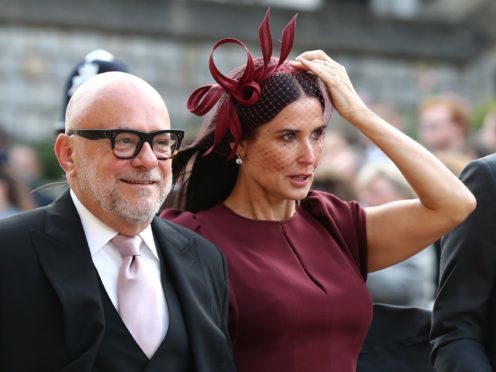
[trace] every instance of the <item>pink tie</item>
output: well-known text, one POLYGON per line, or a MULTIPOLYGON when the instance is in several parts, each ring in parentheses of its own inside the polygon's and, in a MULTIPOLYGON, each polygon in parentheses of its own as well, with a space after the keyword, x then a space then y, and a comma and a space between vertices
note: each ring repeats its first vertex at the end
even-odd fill
POLYGON ((124 323, 137 343, 150 359, 159 346, 162 340, 162 321, 160 313, 160 292, 154 289, 146 271, 143 267, 140 255, 141 238, 138 236, 127 236, 118 234, 111 241, 118 250, 123 258, 118 277, 118 311, 124 323))

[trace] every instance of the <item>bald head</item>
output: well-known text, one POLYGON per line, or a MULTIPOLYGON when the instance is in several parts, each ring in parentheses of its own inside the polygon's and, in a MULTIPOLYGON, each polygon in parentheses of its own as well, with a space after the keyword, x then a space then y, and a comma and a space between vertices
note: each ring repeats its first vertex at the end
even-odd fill
MULTIPOLYGON (((75 92, 68 104, 66 112, 66 131, 79 128, 104 129, 109 123, 104 121, 111 116, 115 116, 117 109, 121 112, 122 116, 135 115, 141 110, 144 124, 152 117, 158 116, 163 119, 166 129, 170 127, 170 121, 167 109, 163 100, 160 95, 152 86, 142 79, 132 74, 114 71, 96 75, 81 85, 75 92)), ((131 123, 122 122, 117 124, 126 126, 131 123)))
POLYGON ((159 159, 155 154, 152 143, 147 140, 138 147, 134 156, 129 158, 117 157, 114 153, 116 141, 115 133, 120 132, 119 149, 129 148, 137 138, 128 134, 138 132, 144 136, 170 129, 170 121, 166 106, 158 92, 145 81, 131 74, 120 72, 107 72, 95 76, 88 80, 77 89, 69 102, 66 113, 66 133, 58 136, 55 145, 55 152, 59 163, 65 171, 68 184, 85 207, 95 216, 108 226, 125 235, 133 235, 142 230, 149 224, 161 206, 171 187, 172 176, 170 159, 159 159))

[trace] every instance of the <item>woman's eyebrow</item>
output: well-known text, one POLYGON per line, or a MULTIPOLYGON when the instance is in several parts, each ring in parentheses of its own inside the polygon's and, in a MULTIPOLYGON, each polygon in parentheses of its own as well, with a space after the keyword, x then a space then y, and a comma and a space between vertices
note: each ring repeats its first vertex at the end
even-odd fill
MULTIPOLYGON (((299 128, 285 128, 275 131, 276 134, 283 133, 291 132, 292 133, 297 133, 301 131, 301 129, 299 128)), ((326 123, 316 127, 311 131, 320 130, 325 130, 327 127, 326 123)))
POLYGON ((296 133, 302 130, 299 129, 289 128, 285 128, 275 131, 276 134, 283 133, 291 132, 292 133, 296 133))

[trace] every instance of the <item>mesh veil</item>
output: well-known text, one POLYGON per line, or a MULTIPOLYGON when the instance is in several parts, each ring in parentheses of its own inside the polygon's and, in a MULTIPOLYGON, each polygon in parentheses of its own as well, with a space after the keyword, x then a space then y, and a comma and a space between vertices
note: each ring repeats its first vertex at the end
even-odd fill
MULTIPOLYGON (((330 120, 333 109, 328 93, 322 81, 318 78, 310 73, 292 69, 288 66, 285 71, 278 71, 261 83, 262 90, 259 101, 251 106, 236 104, 235 106, 242 128, 242 139, 250 139, 255 129, 269 122, 281 111, 288 105, 304 95, 318 99, 323 111, 324 123, 327 124, 330 120)), ((216 125, 217 112, 214 108, 203 120, 202 127, 192 146, 207 150, 214 143, 214 133, 216 125)), ((233 137, 227 132, 221 142, 215 147, 214 152, 219 154, 228 158, 232 150, 229 144, 233 142, 233 137)))

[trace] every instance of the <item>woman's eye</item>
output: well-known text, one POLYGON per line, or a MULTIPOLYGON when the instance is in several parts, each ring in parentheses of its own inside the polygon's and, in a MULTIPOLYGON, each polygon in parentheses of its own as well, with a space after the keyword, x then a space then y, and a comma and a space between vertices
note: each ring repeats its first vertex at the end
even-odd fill
POLYGON ((288 142, 289 142, 295 139, 296 136, 295 133, 287 133, 282 136, 282 140, 288 142))
POLYGON ((312 133, 312 139, 317 140, 319 140, 323 138, 324 133, 325 133, 323 129, 319 129, 313 132, 312 133))

